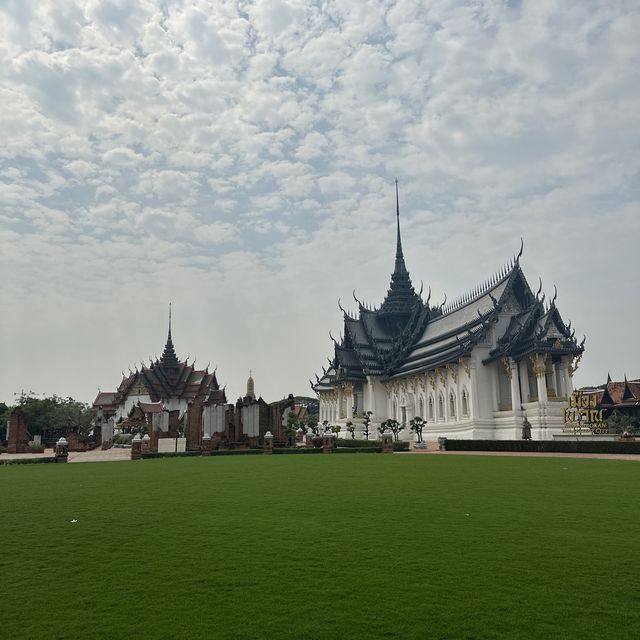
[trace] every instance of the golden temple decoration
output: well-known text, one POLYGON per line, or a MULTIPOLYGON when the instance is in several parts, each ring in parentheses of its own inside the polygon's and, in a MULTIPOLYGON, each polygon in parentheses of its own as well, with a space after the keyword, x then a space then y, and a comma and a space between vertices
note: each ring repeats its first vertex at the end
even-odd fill
POLYGON ((463 357, 459 358, 458 363, 461 366, 463 366, 464 370, 468 377, 470 377, 470 358, 461 358, 463 357))
POLYGON ((450 373, 454 383, 457 383, 457 370, 455 366, 450 363, 445 364, 446 368, 450 373))
POLYGON ((512 370, 511 366, 510 359, 506 357, 502 357, 501 362, 504 368, 506 374, 509 380, 513 379, 512 378, 512 370))
POLYGON ((579 353, 573 357, 572 361, 568 364, 568 368, 567 368, 569 376, 573 377, 574 374, 576 370, 577 370, 582 357, 582 353, 579 353))
POLYGON ((547 354, 535 354, 530 357, 533 368, 534 374, 539 378, 544 377, 547 370, 546 362, 547 358, 547 354))

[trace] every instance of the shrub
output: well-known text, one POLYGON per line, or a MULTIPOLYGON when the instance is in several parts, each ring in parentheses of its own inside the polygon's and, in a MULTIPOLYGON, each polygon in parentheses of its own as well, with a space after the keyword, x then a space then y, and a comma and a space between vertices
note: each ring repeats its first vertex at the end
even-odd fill
POLYGON ((337 447, 346 448, 363 448, 372 447, 370 448, 380 447, 381 445, 379 440, 369 440, 347 439, 337 439, 336 443, 337 447))
POLYGON ((154 459, 165 458, 190 457, 202 455, 200 451, 186 451, 184 452, 150 452, 141 454, 141 459, 154 459))
POLYGON ((617 441, 578 441, 574 440, 566 441, 485 440, 457 440, 447 439, 445 449, 451 451, 496 451, 553 453, 592 453, 615 454, 640 454, 640 441, 625 442, 617 441))
POLYGON ((56 461, 54 457, 43 457, 41 458, 29 458, 10 460, 0 460, 0 465, 7 465, 28 464, 51 463, 55 463, 56 461))

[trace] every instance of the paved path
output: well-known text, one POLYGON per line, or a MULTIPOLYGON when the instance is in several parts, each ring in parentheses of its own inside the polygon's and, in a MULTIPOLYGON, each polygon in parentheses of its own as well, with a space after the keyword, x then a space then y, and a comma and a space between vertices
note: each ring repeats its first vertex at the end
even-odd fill
POLYGON ((69 452, 68 462, 88 462, 111 461, 131 460, 131 448, 120 448, 113 447, 107 450, 96 449, 84 452, 69 452))
MULTIPOLYGON (((69 452, 68 459, 68 463, 83 462, 113 461, 130 460, 131 453, 129 448, 116 448, 114 447, 104 451, 100 449, 96 449, 84 452, 69 452)), ((54 449, 45 449, 45 452, 40 454, 33 453, 15 454, 8 454, 4 453, 0 455, 0 462, 11 460, 34 458, 50 458, 54 457, 54 449)))

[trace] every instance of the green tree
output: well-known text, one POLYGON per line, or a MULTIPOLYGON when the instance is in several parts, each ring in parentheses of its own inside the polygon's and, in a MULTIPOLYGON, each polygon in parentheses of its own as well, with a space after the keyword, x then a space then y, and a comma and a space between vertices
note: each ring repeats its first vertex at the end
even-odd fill
POLYGON ((366 411, 364 415, 365 415, 363 423, 363 434, 366 440, 370 439, 369 438, 369 427, 371 422, 371 418, 372 412, 370 411, 366 411))
POLYGON ((11 408, 7 406, 4 402, 0 402, 0 441, 6 439, 6 426, 9 419, 11 408))
POLYGON ((422 443, 423 441, 422 435, 424 426, 425 426, 426 422, 421 416, 416 416, 410 420, 410 430, 416 434, 418 441, 418 443, 422 443))
POLYGON ((399 434, 404 428, 397 420, 393 419, 389 419, 382 422, 378 430, 381 435, 387 428, 392 432, 394 441, 399 441, 399 434))
POLYGON ((22 392, 17 401, 17 405, 21 407, 25 413, 27 421, 27 429, 31 435, 52 435, 56 432, 62 431, 67 432, 74 431, 81 435, 87 435, 92 425, 95 415, 93 409, 87 404, 77 401, 71 397, 63 398, 56 395, 39 398, 32 391, 28 393, 22 392))
POLYGON ((616 409, 612 413, 607 420, 607 424, 611 433, 634 435, 635 425, 633 417, 616 409))
POLYGON ((287 423, 285 427, 285 432, 287 436, 288 443, 289 447, 293 445, 295 437, 295 432, 298 426, 298 420, 297 415, 294 411, 289 411, 287 415, 287 423))
POLYGON ((355 428, 352 421, 347 421, 346 424, 346 431, 348 431, 351 435, 352 439, 355 439, 355 428))

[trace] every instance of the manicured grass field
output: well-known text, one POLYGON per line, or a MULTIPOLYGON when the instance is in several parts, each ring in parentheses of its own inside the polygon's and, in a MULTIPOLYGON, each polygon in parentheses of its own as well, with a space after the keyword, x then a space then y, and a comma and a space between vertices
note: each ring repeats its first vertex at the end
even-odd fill
POLYGON ((336 456, 260 456, 149 460, 133 462, 0 467, 1 520, 0 633, 3 638, 328 638, 599 638, 635 638, 640 636, 640 504, 638 493, 640 463, 584 459, 354 454, 336 456))

